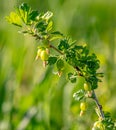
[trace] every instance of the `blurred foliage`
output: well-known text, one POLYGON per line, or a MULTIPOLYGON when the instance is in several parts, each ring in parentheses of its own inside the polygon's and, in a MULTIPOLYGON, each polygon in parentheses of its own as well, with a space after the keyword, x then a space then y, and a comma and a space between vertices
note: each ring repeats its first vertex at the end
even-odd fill
MULTIPOLYGON (((81 82, 77 81, 75 85, 67 82, 67 77, 64 73, 61 78, 54 74, 56 70, 50 67, 43 69, 41 61, 34 61, 36 54, 38 42, 28 36, 25 37, 17 33, 18 28, 8 24, 5 20, 4 17, 8 15, 10 11, 14 10, 14 7, 23 2, 26 2, 31 5, 33 9, 38 9, 38 11, 43 12, 50 10, 55 13, 53 18, 55 26, 55 30, 59 30, 69 36, 69 35, 80 42, 84 42, 86 41, 90 49, 97 54, 101 62, 101 71, 105 72, 105 77, 102 83, 99 84, 99 89, 97 90, 97 94, 100 100, 103 105, 105 111, 110 111, 113 117, 116 118, 116 107, 115 103, 116 97, 115 98, 116 93, 115 89, 116 84, 115 80, 116 76, 116 12, 116 0, 94 0, 94 2, 91 0, 86 1, 86 0, 67 0, 32 0, 1 0, 0 9, 1 7, 0 16, 0 130, 67 130, 90 130, 91 126, 96 119, 96 115, 93 115, 94 109, 94 104, 90 99, 89 104, 92 108, 87 110, 87 114, 82 117, 79 117, 79 113, 80 111, 78 103, 72 97, 73 92, 80 89, 76 87, 81 82)), ((67 74, 70 68, 69 65, 65 71, 67 74)))

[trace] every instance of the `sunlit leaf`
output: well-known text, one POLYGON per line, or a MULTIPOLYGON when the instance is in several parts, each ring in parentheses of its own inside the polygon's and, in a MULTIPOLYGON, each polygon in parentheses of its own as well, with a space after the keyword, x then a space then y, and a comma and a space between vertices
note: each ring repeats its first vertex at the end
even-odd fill
POLYGON ((49 11, 48 11, 41 17, 44 19, 48 21, 53 15, 53 13, 49 11))
POLYGON ((11 12, 9 16, 6 17, 6 18, 8 21, 9 22, 12 24, 14 24, 21 27, 22 26, 22 22, 20 17, 18 16, 19 15, 14 12, 11 12))
POLYGON ((63 38, 63 34, 58 31, 53 32, 51 34, 50 41, 53 41, 54 40, 63 38))
POLYGON ((52 30, 53 23, 54 22, 50 21, 47 26, 46 30, 48 31, 52 30))
POLYGON ((84 90, 80 89, 82 90, 80 90, 73 94, 73 98, 78 101, 82 100, 83 99, 85 95, 84 90))

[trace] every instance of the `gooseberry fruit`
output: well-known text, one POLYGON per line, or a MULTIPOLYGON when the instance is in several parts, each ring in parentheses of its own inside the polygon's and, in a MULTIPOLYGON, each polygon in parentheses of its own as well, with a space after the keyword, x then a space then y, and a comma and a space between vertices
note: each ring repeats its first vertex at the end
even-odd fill
POLYGON ((91 90, 91 88, 89 83, 84 83, 84 90, 89 91, 91 90))
POLYGON ((93 126, 92 130, 104 130, 104 126, 103 125, 100 121, 96 121, 93 126))
POLYGON ((49 56, 47 52, 45 51, 47 50, 42 50, 40 54, 40 56, 42 60, 43 61, 47 61, 49 56))
POLYGON ((85 111, 87 107, 86 103, 84 102, 83 101, 80 105, 80 109, 83 111, 85 111))
POLYGON ((37 52, 37 54, 35 60, 37 60, 40 56, 42 51, 46 49, 44 47, 40 47, 39 45, 37 52))

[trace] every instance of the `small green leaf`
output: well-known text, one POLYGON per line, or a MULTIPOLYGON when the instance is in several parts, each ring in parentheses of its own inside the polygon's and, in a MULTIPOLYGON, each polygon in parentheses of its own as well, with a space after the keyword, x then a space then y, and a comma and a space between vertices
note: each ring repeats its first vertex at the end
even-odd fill
POLYGON ((76 81, 77 76, 72 73, 68 73, 68 79, 73 83, 77 82, 76 81))
POLYGON ((21 27, 22 26, 22 22, 19 16, 17 16, 19 15, 14 12, 11 12, 9 16, 6 17, 7 21, 10 23, 21 27))
POLYGON ((52 32, 50 36, 50 41, 53 41, 54 40, 63 38, 63 34, 58 31, 54 31, 56 32, 52 32))
POLYGON ((21 33, 25 34, 29 32, 28 31, 22 30, 17 32, 21 33))
POLYGON ((83 50, 83 46, 78 46, 76 45, 74 46, 75 50, 83 50))
POLYGON ((92 90, 97 88, 98 86, 98 78, 97 77, 92 75, 93 76, 88 77, 87 81, 88 79, 88 81, 91 85, 92 90))
POLYGON ((29 15, 28 21, 29 20, 35 20, 38 15, 38 11, 32 11, 29 15))
POLYGON ((27 12, 28 12, 30 8, 27 4, 28 3, 22 3, 20 7, 19 5, 19 8, 27 12))
POLYGON ((53 15, 53 13, 49 11, 47 11, 42 17, 42 19, 44 19, 48 21, 53 15))
POLYGON ((48 62, 49 65, 52 65, 56 63, 57 59, 58 58, 54 56, 50 56, 52 57, 49 57, 48 62))
POLYGON ((57 31, 53 32, 50 34, 57 35, 63 35, 61 32, 57 31))
POLYGON ((102 121, 103 125, 105 126, 105 130, 116 130, 115 122, 111 117, 110 113, 108 112, 104 112, 105 117, 102 121))
POLYGON ((48 31, 52 30, 53 23, 54 22, 50 21, 47 26, 46 31, 48 31))
POLYGON ((59 46, 58 44, 58 49, 62 51, 64 51, 68 49, 69 47, 68 41, 65 39, 63 40, 61 40, 59 46))
POLYGON ((58 59, 56 63, 56 64, 58 71, 60 71, 64 69, 64 61, 62 59, 58 59))
POLYGON ((86 46, 84 47, 83 48, 83 53, 86 57, 89 53, 89 51, 86 46))
POLYGON ((84 90, 80 89, 82 90, 80 90, 73 94, 73 98, 78 101, 82 100, 83 99, 85 95, 84 90))
POLYGON ((31 10, 31 9, 26 3, 22 3, 24 4, 21 4, 21 6, 19 6, 17 10, 18 10, 18 13, 22 20, 25 24, 29 24, 30 20, 29 19, 29 14, 31 10))
POLYGON ((38 31, 42 32, 46 30, 47 26, 48 25, 44 22, 46 21, 39 21, 36 25, 36 29, 37 27, 38 31))

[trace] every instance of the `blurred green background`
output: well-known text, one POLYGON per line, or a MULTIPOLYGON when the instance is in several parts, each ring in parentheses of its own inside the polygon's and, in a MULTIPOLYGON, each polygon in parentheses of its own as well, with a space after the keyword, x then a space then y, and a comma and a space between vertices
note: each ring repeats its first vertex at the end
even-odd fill
POLYGON ((36 9, 40 12, 44 12, 48 10, 52 11, 54 14, 53 18, 54 22, 55 30, 59 30, 68 36, 70 36, 75 40, 82 42, 86 42, 91 51, 96 53, 98 57, 101 62, 101 67, 100 71, 105 72, 105 77, 103 78, 103 82, 99 84, 99 88, 96 92, 101 103, 105 111, 110 111, 112 116, 112 117, 116 119, 116 74, 116 1, 114 0, 57 0, 1 0, 0 3, 0 130, 90 130, 94 121, 97 120, 97 115, 92 113, 94 113, 94 108, 95 104, 90 100, 88 101, 89 107, 86 114, 82 117, 79 117, 80 110, 79 107, 79 103, 74 101, 72 97, 72 92, 79 89, 76 84, 72 84, 68 82, 66 78, 66 74, 63 74, 60 79, 57 75, 52 74, 54 71, 51 66, 44 69, 41 61, 35 61, 36 52, 38 43, 32 37, 24 36, 16 32, 20 29, 6 22, 5 17, 18 5, 23 2, 27 3, 34 9, 36 9))

